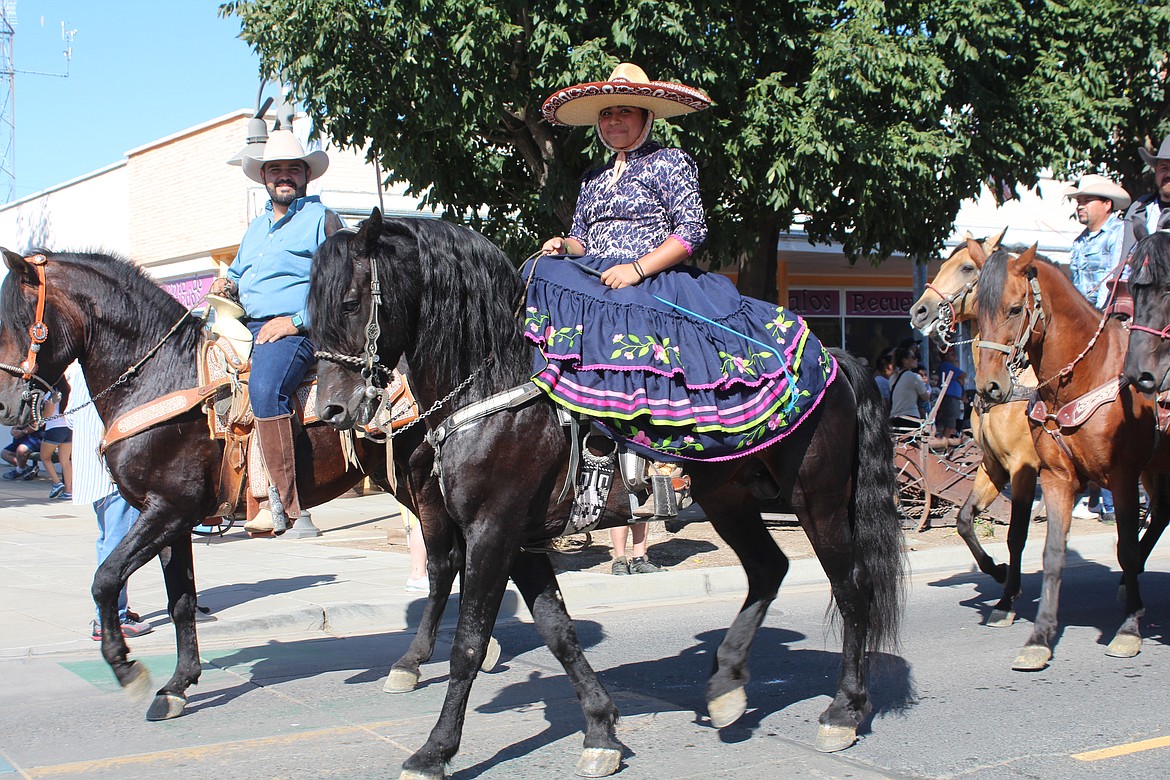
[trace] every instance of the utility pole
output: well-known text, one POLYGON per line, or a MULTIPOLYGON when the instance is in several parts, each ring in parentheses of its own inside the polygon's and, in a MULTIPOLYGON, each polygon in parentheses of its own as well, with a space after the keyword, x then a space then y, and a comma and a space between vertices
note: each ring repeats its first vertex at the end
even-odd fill
POLYGON ((17 21, 16 14, 16 0, 0 0, 0 202, 7 203, 15 199, 16 187, 15 154, 16 143, 15 78, 17 73, 33 75, 68 78, 72 52, 72 43, 77 31, 66 27, 65 23, 61 21, 61 33, 64 44, 65 73, 57 73, 21 70, 15 68, 14 43, 17 21))

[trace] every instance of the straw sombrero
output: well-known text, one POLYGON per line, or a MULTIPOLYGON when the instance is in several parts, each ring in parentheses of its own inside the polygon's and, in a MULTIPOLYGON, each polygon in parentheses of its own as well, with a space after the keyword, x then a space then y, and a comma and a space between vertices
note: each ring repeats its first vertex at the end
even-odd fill
POLYGON ((1066 190, 1065 197, 1072 199, 1080 195, 1110 199, 1113 203, 1113 208, 1119 210, 1127 209, 1131 202, 1131 198, 1126 190, 1106 177, 1095 174, 1090 174, 1082 177, 1076 186, 1070 187, 1066 190))
POLYGON ((542 108, 543 117, 550 123, 574 126, 591 126, 596 124, 600 111, 611 106, 624 105, 640 107, 653 112, 656 118, 665 118, 706 109, 711 106, 711 99, 699 90, 677 83, 651 81, 641 67, 628 63, 620 63, 607 81, 585 83, 559 90, 545 101, 542 108))
POLYGON ((328 155, 320 149, 307 154, 299 141, 290 130, 276 130, 269 134, 265 142, 262 157, 245 156, 241 162, 245 174, 254 181, 264 183, 262 170, 265 163, 276 161, 303 160, 309 168, 308 180, 312 181, 324 174, 329 165, 328 155))

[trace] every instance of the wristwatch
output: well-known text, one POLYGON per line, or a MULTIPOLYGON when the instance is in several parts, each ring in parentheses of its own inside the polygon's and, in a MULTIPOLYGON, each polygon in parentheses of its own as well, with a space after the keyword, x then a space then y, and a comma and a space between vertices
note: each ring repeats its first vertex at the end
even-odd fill
POLYGON ((304 330, 304 321, 300 314, 298 313, 291 316, 291 321, 295 328, 296 327, 298 331, 304 330))

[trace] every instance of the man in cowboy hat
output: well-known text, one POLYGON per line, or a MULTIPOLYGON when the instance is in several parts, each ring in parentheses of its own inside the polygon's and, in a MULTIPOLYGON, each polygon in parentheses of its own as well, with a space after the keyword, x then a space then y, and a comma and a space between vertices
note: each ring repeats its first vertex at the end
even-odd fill
POLYGON ((290 130, 276 130, 268 136, 261 158, 245 157, 241 163, 247 177, 265 186, 270 197, 264 211, 249 225, 225 279, 216 280, 211 289, 212 294, 234 293, 245 312, 246 323, 253 336, 250 394, 263 460, 279 504, 261 501, 261 512, 244 526, 255 534, 274 530, 273 512, 282 511, 290 526, 301 513, 296 487, 295 434, 292 399, 306 373, 315 361, 315 347, 306 335, 308 325, 306 307, 313 253, 326 237, 342 227, 341 218, 321 204, 319 196, 306 196, 308 182, 322 176, 330 163, 324 150, 307 153, 290 130))
POLYGON ((1130 205, 1131 198, 1123 188, 1104 176, 1092 174, 1082 177, 1078 183, 1066 191, 1066 197, 1076 202, 1076 218, 1086 229, 1074 240, 1069 257, 1069 265, 1074 284, 1097 308, 1103 309, 1108 302, 1111 290, 1106 280, 1118 265, 1121 258, 1123 224, 1117 213, 1130 205))
POLYGON ((1170 230, 1170 135, 1166 135, 1156 155, 1150 153, 1144 148, 1138 148, 1139 155, 1145 164, 1154 171, 1155 191, 1139 198, 1129 207, 1124 216, 1125 230, 1122 248, 1122 257, 1127 257, 1139 239, 1151 233, 1161 230, 1170 230))

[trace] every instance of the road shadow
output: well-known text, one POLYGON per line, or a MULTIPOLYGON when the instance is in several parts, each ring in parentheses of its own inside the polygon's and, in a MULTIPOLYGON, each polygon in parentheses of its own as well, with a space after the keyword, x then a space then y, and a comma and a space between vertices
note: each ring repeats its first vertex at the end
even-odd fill
MULTIPOLYGON (((1054 648, 1058 645, 1067 626, 1091 628, 1099 632, 1098 645, 1108 645, 1121 623, 1124 613, 1124 604, 1119 598, 1120 570, 1082 557, 1073 549, 1068 549, 1061 579, 1059 610, 1059 627, 1053 643, 1054 648)), ((1148 571, 1139 576, 1139 585, 1147 616, 1142 621, 1144 639, 1170 645, 1170 630, 1165 626, 1170 605, 1170 572, 1148 571)), ((946 576, 928 583, 931 588, 974 587, 975 595, 960 600, 959 604, 977 614, 979 624, 985 623, 991 611, 1002 595, 1003 586, 991 577, 976 570, 946 576)), ((1022 573, 1021 594, 1014 603, 1018 621, 1035 622, 1043 583, 1043 570, 1022 573)))
MULTIPOLYGON (((723 743, 739 743, 754 737, 768 717, 794 704, 822 696, 831 700, 835 694, 841 659, 839 652, 788 647, 807 638, 802 634, 789 630, 765 627, 758 632, 753 648, 767 648, 767 653, 753 652, 750 665, 751 679, 746 686, 749 708, 735 723, 717 732, 723 743)), ((706 712, 705 688, 715 653, 726 632, 720 628, 695 635, 695 643, 674 656, 626 664, 601 671, 599 677, 618 703, 623 717, 678 711, 694 713, 694 723, 711 728, 706 712)), ((454 780, 470 779, 495 766, 521 758, 557 741, 582 733, 581 707, 573 696, 549 697, 547 688, 559 682, 562 688, 569 686, 563 675, 539 680, 531 679, 502 688, 492 700, 476 708, 476 712, 487 713, 525 704, 542 704, 547 728, 523 740, 503 747, 493 757, 452 774, 454 780)), ((874 714, 906 712, 917 700, 909 665, 897 655, 871 654, 871 698, 874 714)), ((864 721, 858 735, 868 733, 872 715, 864 721)), ((626 747, 622 758, 628 760, 634 753, 626 747)))
MULTIPOLYGON (((709 541, 678 538, 670 538, 649 545, 647 549, 650 558, 657 564, 668 568, 679 565, 689 559, 719 549, 709 541)), ((577 553, 571 554, 556 553, 550 557, 557 574, 568 572, 588 570, 611 560, 611 547, 607 544, 594 544, 577 553)))
MULTIPOLYGON (((269 596, 296 592, 336 581, 336 574, 322 574, 268 579, 247 583, 242 582, 216 586, 198 590, 197 599, 199 606, 209 610, 211 614, 242 604, 269 596)), ((151 612, 141 614, 143 620, 151 621, 160 619, 169 624, 169 615, 165 607, 151 612)))

